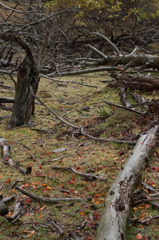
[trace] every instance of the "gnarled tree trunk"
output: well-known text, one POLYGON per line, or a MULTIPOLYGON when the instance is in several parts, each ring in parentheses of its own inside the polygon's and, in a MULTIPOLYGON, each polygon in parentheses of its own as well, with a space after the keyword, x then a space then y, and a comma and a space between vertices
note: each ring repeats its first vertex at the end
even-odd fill
POLYGON ((28 123, 31 117, 34 113, 34 98, 30 91, 31 86, 33 90, 35 95, 36 95, 38 87, 39 81, 39 73, 35 65, 33 58, 29 58, 26 54, 26 56, 24 60, 18 70, 17 79, 16 89, 14 105, 13 104, 13 109, 10 121, 8 127, 12 128, 18 126, 19 126, 25 123, 28 123))

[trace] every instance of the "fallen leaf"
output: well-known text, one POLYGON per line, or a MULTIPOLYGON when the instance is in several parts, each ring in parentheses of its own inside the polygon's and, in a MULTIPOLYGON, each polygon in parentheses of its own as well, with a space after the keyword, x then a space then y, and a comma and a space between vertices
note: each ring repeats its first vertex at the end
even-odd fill
POLYGON ((140 240, 143 239, 142 235, 141 234, 137 234, 136 236, 136 240, 140 240))
POLYGON ((84 212, 80 212, 80 215, 83 216, 86 214, 84 212))
POLYGON ((35 232, 34 230, 30 232, 27 236, 29 238, 33 236, 35 232))
POLYGON ((42 207, 37 211, 42 211, 46 208, 45 204, 43 207, 42 207))

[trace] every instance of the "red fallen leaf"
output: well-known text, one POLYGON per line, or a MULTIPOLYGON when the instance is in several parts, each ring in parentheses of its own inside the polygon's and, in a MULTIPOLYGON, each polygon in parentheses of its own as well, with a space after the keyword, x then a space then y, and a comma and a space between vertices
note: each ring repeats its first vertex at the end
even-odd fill
POLYGON ((47 188, 43 188, 42 192, 43 191, 44 192, 48 192, 49 190, 47 188))
POLYGON ((94 213, 94 217, 96 220, 100 220, 101 217, 99 213, 98 215, 95 211, 94 213))
POLYGON ((11 181, 11 179, 9 179, 4 182, 6 183, 10 183, 11 181))
POLYGON ((61 106, 60 104, 59 108, 63 108, 62 104, 61 106))
POLYGON ((44 168, 40 165, 39 168, 40 169, 44 168))
POLYGON ((33 163, 31 163, 27 166, 29 166, 33 167, 33 163))
POLYGON ((146 210, 151 206, 149 204, 145 204, 145 208, 146 210))
POLYGON ((157 170, 157 168, 153 166, 151 169, 153 170, 157 170))
POLYGON ((102 152, 105 152, 105 149, 101 149, 102 152))
POLYGON ((80 167, 76 167, 76 170, 80 170, 82 168, 80 167))
POLYGON ((28 197, 28 199, 26 199, 26 201, 28 204, 32 202, 31 201, 28 197))
POLYGON ((50 156, 51 154, 51 152, 46 153, 50 156))
POLYGON ((159 172, 159 168, 157 168, 157 172, 159 172))
POLYGON ((71 185, 75 183, 76 179, 75 178, 71 178, 73 179, 67 184, 71 185))
POLYGON ((39 172, 35 172, 35 175, 38 176, 41 174, 39 172))
POLYGON ((40 137, 35 137, 35 139, 38 139, 40 137))

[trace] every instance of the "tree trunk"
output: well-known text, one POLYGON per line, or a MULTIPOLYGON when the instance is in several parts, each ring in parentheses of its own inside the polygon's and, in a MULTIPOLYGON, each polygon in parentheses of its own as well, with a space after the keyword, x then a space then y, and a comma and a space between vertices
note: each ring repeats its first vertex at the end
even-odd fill
POLYGON ((34 102, 35 98, 33 96, 30 91, 30 87, 32 87, 35 96, 37 91, 39 82, 39 74, 35 65, 34 60, 26 55, 25 59, 24 60, 18 70, 17 79, 16 91, 15 95, 15 99, 13 107, 13 109, 10 121, 8 125, 9 129, 14 127, 19 126, 25 123, 27 124, 34 113, 34 102))
POLYGON ((145 162, 152 148, 156 142, 156 137, 159 126, 157 125, 148 131, 148 133, 141 136, 136 145, 131 156, 129 157, 128 161, 124 167, 124 169, 119 173, 117 178, 110 189, 107 197, 105 201, 105 206, 104 210, 97 232, 97 240, 125 240, 125 234, 126 222, 129 212, 129 205, 132 193, 138 179, 141 175, 141 171, 145 167, 145 162))

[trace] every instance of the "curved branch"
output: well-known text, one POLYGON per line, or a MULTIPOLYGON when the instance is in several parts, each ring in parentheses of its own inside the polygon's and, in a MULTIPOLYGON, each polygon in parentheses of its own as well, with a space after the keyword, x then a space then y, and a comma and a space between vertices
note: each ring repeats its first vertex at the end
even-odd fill
POLYGON ((94 34, 101 37, 109 43, 117 53, 119 57, 120 56, 124 56, 123 55, 114 43, 111 42, 110 39, 109 39, 105 36, 98 32, 94 32, 94 34))

